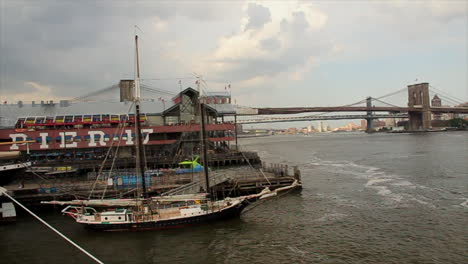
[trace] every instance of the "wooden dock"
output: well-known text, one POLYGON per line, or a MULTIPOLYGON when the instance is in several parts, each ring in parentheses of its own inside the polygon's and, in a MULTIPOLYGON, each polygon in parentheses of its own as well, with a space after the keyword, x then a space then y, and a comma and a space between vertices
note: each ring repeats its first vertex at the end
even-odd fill
MULTIPOLYGON (((37 178, 26 181, 18 181, 5 187, 11 195, 21 202, 30 206, 39 206, 41 201, 60 200, 81 199, 120 198, 127 198, 136 197, 138 194, 136 185, 119 185, 115 182, 110 183, 107 179, 90 179, 86 176, 73 177, 45 179, 37 178)), ((273 164, 263 164, 254 169, 250 166, 240 166, 218 169, 213 169, 210 173, 211 177, 210 182, 212 187, 212 191, 219 197, 232 197, 260 192, 266 187, 273 189, 291 185, 296 179, 300 181, 300 171, 296 168, 289 169, 287 165, 273 164)), ((149 194, 155 196, 188 186, 183 192, 171 194, 195 193, 203 189, 204 185, 204 177, 203 173, 188 173, 186 174, 176 174, 151 177, 151 182, 147 188, 149 194)))

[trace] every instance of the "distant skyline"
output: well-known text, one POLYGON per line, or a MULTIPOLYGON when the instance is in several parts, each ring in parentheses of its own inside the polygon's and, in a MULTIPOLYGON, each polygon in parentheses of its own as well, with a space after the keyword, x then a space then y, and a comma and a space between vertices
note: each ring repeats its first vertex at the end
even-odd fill
MULTIPOLYGON (((143 79, 166 79, 162 80, 143 80, 149 85, 178 93, 180 79, 183 87, 194 86, 193 72, 202 75, 209 91, 223 90, 230 83, 233 97, 238 104, 248 106, 316 106, 341 105, 358 101, 367 96, 379 96, 402 88, 415 82, 426 82, 464 101, 468 99, 468 1, 229 1, 216 2, 98 1, 20 1, 0 0, 0 100, 5 101, 71 98, 110 86, 125 78, 134 78, 134 50, 133 35, 136 31, 141 37, 141 66, 143 79)), ((402 102, 403 98, 394 98, 395 102, 402 102)))

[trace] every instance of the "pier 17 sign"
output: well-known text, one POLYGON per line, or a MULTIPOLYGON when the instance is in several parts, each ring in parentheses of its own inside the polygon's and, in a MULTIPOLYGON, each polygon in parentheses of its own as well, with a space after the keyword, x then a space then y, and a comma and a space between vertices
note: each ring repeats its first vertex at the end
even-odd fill
MULTIPOLYGON (((67 149, 82 148, 94 148, 116 146, 129 146, 134 145, 136 140, 134 127, 126 127, 122 128, 97 128, 43 129, 4 129, 0 130, 0 142, 12 142, 12 144, 0 145, 0 151, 16 151, 37 150, 67 149)), ((177 137, 171 135, 178 134, 184 132, 200 132, 200 124, 191 124, 189 125, 159 126, 150 126, 142 128, 142 134, 143 144, 152 145, 172 144, 177 142, 177 137)), ((230 123, 225 123, 221 124, 206 124, 207 131, 227 131, 226 135, 214 138, 209 138, 210 141, 227 141, 234 140, 234 136, 235 125, 230 123)))
MULTIPOLYGON (((27 131, 19 133, 10 133, 9 137, 13 142, 28 141, 36 141, 32 143, 23 143, 13 144, 9 145, 9 150, 23 150, 26 144, 29 144, 29 149, 54 149, 97 147, 107 147, 111 145, 112 142, 118 141, 117 145, 133 145, 135 142, 135 136, 134 129, 125 129, 122 131, 116 131, 116 129, 107 129, 93 130, 79 129, 81 130, 67 131, 48 130, 38 131, 27 131)), ((143 144, 148 144, 149 140, 149 135, 155 131, 151 128, 142 129, 143 140, 143 144)))

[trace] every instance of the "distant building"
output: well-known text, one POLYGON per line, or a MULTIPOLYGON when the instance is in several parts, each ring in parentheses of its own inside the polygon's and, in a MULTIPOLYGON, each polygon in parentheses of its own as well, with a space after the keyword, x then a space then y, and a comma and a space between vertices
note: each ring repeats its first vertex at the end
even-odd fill
POLYGON ((380 127, 384 127, 386 126, 385 122, 381 120, 375 119, 373 122, 373 126, 376 128, 380 127))
POLYGON ((367 127, 367 121, 365 120, 361 120, 360 124, 361 122, 361 129, 365 130, 367 127))
POLYGON ((352 122, 351 122, 346 125, 348 129, 348 131, 354 131, 359 129, 360 127, 356 124, 352 122))
MULTIPOLYGON (((458 117, 466 120, 468 119, 468 114, 458 114, 458 117)), ((468 107, 468 102, 463 103, 455 106, 458 107, 468 107)))
POLYGON ((236 130, 238 134, 240 134, 244 133, 243 129, 243 125, 241 124, 236 124, 236 130))
MULTIPOLYGON (((442 102, 440 98, 435 94, 431 101, 431 106, 434 107, 440 107, 442 106, 442 102)), ((441 120, 442 118, 442 114, 438 113, 433 113, 432 115, 432 119, 435 120, 441 120)))
POLYGON ((441 107, 442 105, 441 99, 436 95, 438 94, 436 94, 431 101, 431 106, 436 107, 441 107))
POLYGON ((386 118, 385 120, 384 118, 385 126, 386 127, 395 127, 396 125, 396 120, 393 118, 386 118))
POLYGON ((318 124, 317 132, 322 133, 320 132, 324 132, 323 123, 322 121, 319 121, 318 124))
POLYGON ((288 128, 285 132, 286 134, 290 134, 292 135, 297 134, 298 131, 297 128, 288 128))

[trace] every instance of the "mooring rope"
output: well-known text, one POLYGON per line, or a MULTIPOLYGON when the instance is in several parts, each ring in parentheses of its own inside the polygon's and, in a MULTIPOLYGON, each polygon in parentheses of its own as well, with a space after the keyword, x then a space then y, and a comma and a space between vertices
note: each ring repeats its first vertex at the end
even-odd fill
POLYGON ((45 221, 31 211, 15 199, 8 194, 6 189, 1 187, 0 188, 0 194, 4 195, 10 199, 15 203, 26 211, 45 225, 50 229, 81 251, 97 263, 103 264, 104 262, 101 261, 90 253, 88 252, 77 244, 50 225, 45 221))

